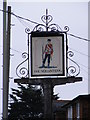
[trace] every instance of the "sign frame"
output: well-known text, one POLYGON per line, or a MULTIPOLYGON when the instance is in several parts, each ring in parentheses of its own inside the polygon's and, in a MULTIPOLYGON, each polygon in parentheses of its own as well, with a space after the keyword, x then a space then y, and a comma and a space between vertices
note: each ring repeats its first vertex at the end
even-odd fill
MULTIPOLYGON (((53 31, 49 31, 43 32, 45 31, 41 32, 37 31, 35 32, 31 32, 31 77, 43 77, 60 76, 58 77, 62 76, 65 77, 66 73, 66 54, 65 56, 66 51, 64 43, 64 33, 57 32, 53 31), (54 56, 53 54, 54 57, 53 58, 49 58, 53 60, 51 62, 55 65, 48 67, 47 66, 49 65, 46 66, 45 64, 44 68, 43 65, 37 65, 41 61, 43 62, 40 64, 43 64, 44 59, 43 61, 44 58, 45 60, 45 54, 43 58, 43 55, 42 55, 44 50, 45 50, 45 43, 47 38, 47 40, 49 39, 53 40, 50 42, 53 42, 55 50, 52 51, 55 51, 53 52, 54 56), (56 61, 58 65, 56 67, 55 62, 55 57, 56 59, 58 58, 59 60, 56 60, 56 61), (55 52, 56 50, 57 55, 55 55, 55 52), (39 52, 42 51, 42 54, 39 52), (40 45, 42 46, 40 49, 40 45), (61 58, 60 56, 61 54, 62 56, 61 58), (60 51, 58 50, 61 50, 61 53, 60 51), (41 56, 42 58, 42 60, 41 60, 41 56), (35 66, 40 66, 38 67, 35 66), (60 54, 58 53, 60 52, 60 54), (39 62, 36 62, 38 61, 39 61, 39 62), (59 59, 58 57, 59 56, 59 59), (40 57, 40 60, 39 59, 40 57)), ((44 61, 47 62, 47 65, 48 63, 48 61, 49 60, 44 61)), ((48 56, 46 59, 49 59, 48 56)))

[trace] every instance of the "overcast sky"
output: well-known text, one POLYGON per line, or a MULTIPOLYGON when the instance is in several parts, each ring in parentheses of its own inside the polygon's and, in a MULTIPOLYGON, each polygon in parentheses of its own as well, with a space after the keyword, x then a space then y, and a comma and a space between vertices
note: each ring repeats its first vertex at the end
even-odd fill
MULTIPOLYGON (((35 21, 39 23, 43 23, 41 20, 42 15, 44 15, 47 8, 48 10, 50 15, 52 15, 53 19, 52 23, 56 23, 57 24, 64 30, 64 27, 67 25, 69 28, 70 29, 68 33, 71 33, 77 36, 83 37, 84 38, 88 38, 88 2, 84 0, 84 3, 83 0, 79 2, 36 2, 25 2, 26 0, 23 2, 10 2, 7 4, 11 6, 11 8, 12 12, 18 15, 29 19, 35 21)), ((70 51, 71 49, 74 53, 74 57, 72 59, 80 65, 80 72, 79 77, 83 77, 83 81, 78 83, 69 84, 60 86, 56 86, 54 89, 55 93, 59 93, 60 100, 61 99, 72 99, 81 94, 87 94, 88 90, 88 42, 87 42, 83 40, 72 37, 69 35, 68 34, 69 45, 68 43, 69 49, 70 51)), ((9 86, 10 88, 15 87, 13 88, 17 87, 15 83, 13 82, 15 78, 17 78, 16 74, 16 70, 15 70, 18 64, 23 61, 21 54, 21 53, 26 51, 27 53, 27 35, 25 32, 25 28, 28 27, 29 27, 32 32, 33 27, 34 29, 35 24, 33 24, 24 20, 18 19, 16 17, 12 16, 12 20, 11 23, 15 25, 13 26, 11 26, 11 54, 15 54, 14 55, 10 60, 11 64, 10 71, 10 77, 13 77, 13 79, 10 79, 10 83, 9 86)), ((2 63, 3 65, 2 60, 2 48, 3 44, 2 33, 3 28, 2 25, 2 21, 3 15, 2 17, 2 12, 0 12, 0 57, 0 82, 0 97, 2 97, 2 63)), ((0 9, 2 9, 2 3, 0 0, 0 9)), ((0 101, 0 104, 2 104, 2 98, 0 101)), ((2 110, 2 109, 0 106, 0 114, 2 110)), ((70 65, 74 65, 71 63, 70 61, 70 65)))

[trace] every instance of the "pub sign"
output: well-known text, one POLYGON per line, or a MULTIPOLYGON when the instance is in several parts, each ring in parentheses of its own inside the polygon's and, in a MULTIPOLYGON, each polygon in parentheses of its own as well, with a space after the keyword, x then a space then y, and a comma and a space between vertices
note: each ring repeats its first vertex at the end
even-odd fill
POLYGON ((65 51, 64 46, 64 34, 61 33, 61 34, 57 32, 32 32, 31 35, 31 77, 50 76, 65 76, 65 62, 64 49, 65 51))

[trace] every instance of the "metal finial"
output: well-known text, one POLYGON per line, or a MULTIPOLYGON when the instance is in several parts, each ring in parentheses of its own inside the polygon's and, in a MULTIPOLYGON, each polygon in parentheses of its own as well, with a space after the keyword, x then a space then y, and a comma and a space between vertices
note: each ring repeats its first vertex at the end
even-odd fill
POLYGON ((46 9, 46 31, 48 31, 48 9, 46 9))

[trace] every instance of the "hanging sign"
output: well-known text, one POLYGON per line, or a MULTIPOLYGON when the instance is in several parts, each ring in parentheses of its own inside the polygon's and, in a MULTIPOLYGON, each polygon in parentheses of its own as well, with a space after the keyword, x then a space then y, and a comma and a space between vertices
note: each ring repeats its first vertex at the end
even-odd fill
POLYGON ((61 34, 57 32, 32 32, 31 35, 31 77, 46 76, 64 76, 65 74, 65 64, 64 64, 65 62, 64 57, 65 59, 64 54, 64 34, 61 34))

